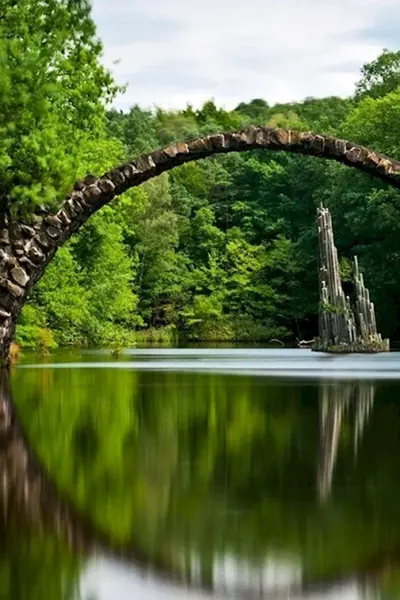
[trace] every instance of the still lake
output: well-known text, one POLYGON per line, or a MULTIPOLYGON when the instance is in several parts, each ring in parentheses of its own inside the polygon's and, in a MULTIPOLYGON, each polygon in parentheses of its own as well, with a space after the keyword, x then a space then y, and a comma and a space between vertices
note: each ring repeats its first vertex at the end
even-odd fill
MULTIPOLYGON (((0 481, 0 600, 155 600, 225 598, 384 600, 400 598, 400 354, 326 356, 308 350, 217 348, 190 348, 186 349, 132 349, 116 360, 106 351, 56 351, 44 361, 27 354, 11 374, 12 399, 30 452, 35 455, 43 479, 53 486, 52 494, 75 511, 66 528, 51 526, 57 500, 50 500, 40 513, 29 505, 36 492, 25 483, 25 502, 5 502, 7 481, 0 481), (78 552, 73 540, 84 540, 78 552)), ((0 449, 0 468, 7 449, 4 440, 0 449)))

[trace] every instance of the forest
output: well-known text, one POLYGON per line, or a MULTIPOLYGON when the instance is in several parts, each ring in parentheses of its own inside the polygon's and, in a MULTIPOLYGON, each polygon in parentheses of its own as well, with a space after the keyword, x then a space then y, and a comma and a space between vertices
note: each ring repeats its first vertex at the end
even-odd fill
MULTIPOLYGON (((318 245, 315 221, 317 206, 322 202, 331 209, 344 281, 350 280, 350 260, 356 253, 377 310, 378 328, 386 338, 400 340, 400 197, 397 191, 367 175, 320 159, 257 151, 216 157, 182 166, 128 192, 93 216, 57 255, 29 297, 18 324, 16 343, 32 347, 126 345, 147 341, 262 342, 275 338, 291 343, 295 338, 308 339, 317 333, 318 293, 318 245)), ((13 3, 0 0, 3 18, 0 24, 0 131, 0 203, 13 213, 23 214, 39 204, 53 205, 63 199, 77 177, 90 173, 98 174, 124 161, 174 141, 191 139, 210 133, 240 129, 251 124, 288 127, 339 136, 371 147, 394 158, 400 157, 400 52, 383 51, 374 61, 361 66, 352 97, 307 98, 298 102, 270 105, 267 98, 240 103, 234 110, 227 110, 211 99, 200 107, 188 106, 183 110, 167 111, 160 107, 133 106, 126 113, 113 108, 113 99, 121 91, 101 62, 102 49, 87 2, 49 0, 33 5, 29 0, 13 3)))

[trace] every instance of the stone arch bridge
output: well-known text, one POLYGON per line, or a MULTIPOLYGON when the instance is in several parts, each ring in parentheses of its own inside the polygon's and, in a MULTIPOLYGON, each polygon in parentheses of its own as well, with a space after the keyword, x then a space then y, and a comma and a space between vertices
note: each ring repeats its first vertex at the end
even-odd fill
POLYGON ((73 190, 56 213, 44 212, 34 214, 31 222, 11 221, 6 214, 0 214, 0 358, 4 364, 7 359, 18 316, 30 290, 39 279, 58 249, 93 213, 125 191, 185 163, 217 154, 262 149, 277 151, 285 151, 332 160, 368 173, 385 181, 396 188, 400 188, 400 162, 382 155, 372 150, 345 140, 327 136, 278 128, 251 127, 242 131, 216 134, 187 142, 175 143, 126 163, 99 177, 91 175, 76 183, 73 190))

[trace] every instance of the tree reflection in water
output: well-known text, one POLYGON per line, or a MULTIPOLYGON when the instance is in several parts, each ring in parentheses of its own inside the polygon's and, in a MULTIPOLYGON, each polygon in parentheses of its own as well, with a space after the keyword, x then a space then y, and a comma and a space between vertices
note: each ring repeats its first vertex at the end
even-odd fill
POLYGON ((54 598, 72 599, 88 557, 100 553, 178 580, 220 594, 231 593, 265 598, 298 597, 334 588, 346 580, 364 588, 367 581, 379 582, 379 590, 395 583, 400 535, 398 468, 400 460, 398 432, 400 424, 397 406, 392 400, 399 388, 355 382, 291 385, 259 378, 123 371, 111 374, 106 370, 33 370, 14 374, 14 390, 25 431, 40 460, 33 455, 10 408, 8 384, 4 376, 1 383, 1 504, 7 533, 0 574, 8 569, 10 585, 38 587, 28 598, 45 597, 39 583, 15 574, 17 557, 24 559, 30 551, 49 556, 49 563, 30 562, 43 579, 54 578, 54 598), (31 544, 24 556, 26 540, 31 544))

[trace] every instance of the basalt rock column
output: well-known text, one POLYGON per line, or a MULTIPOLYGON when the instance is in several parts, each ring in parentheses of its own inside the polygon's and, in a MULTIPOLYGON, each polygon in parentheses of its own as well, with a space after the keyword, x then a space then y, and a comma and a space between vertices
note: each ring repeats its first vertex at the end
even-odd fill
POLYGON ((319 337, 312 348, 318 351, 341 352, 382 352, 389 351, 389 340, 383 340, 377 329, 374 305, 371 301, 369 291, 365 286, 363 276, 359 270, 357 257, 354 258, 353 267, 353 276, 355 292, 353 301, 343 293, 337 250, 334 243, 332 220, 329 210, 321 205, 317 213, 320 260, 319 282, 320 288, 319 329, 319 337))
POLYGON ((350 299, 343 294, 337 250, 334 243, 332 220, 329 210, 321 206, 317 213, 320 259, 320 269, 319 273, 320 291, 319 330, 319 340, 323 350, 342 344, 350 344, 355 343, 357 338, 355 321, 350 305, 350 299))
POLYGON ((374 305, 370 300, 369 290, 365 287, 362 273, 359 272, 358 258, 354 256, 353 269, 356 298, 355 305, 355 311, 358 323, 358 327, 360 335, 364 340, 373 339, 382 342, 382 337, 377 331, 375 311, 374 305))

